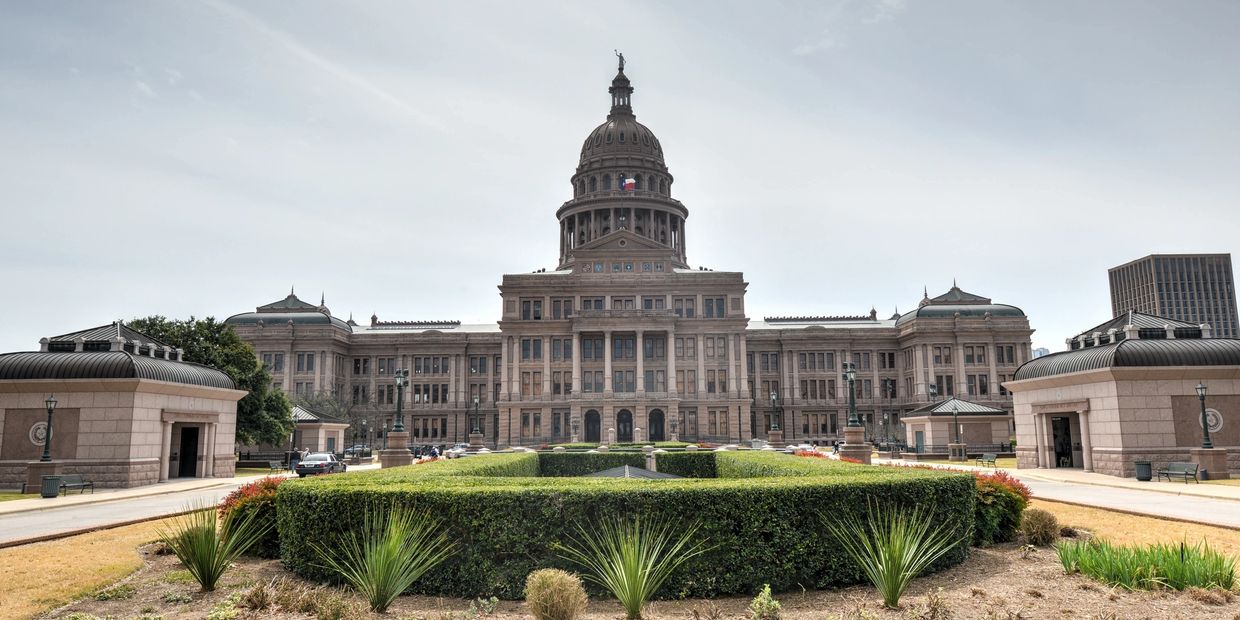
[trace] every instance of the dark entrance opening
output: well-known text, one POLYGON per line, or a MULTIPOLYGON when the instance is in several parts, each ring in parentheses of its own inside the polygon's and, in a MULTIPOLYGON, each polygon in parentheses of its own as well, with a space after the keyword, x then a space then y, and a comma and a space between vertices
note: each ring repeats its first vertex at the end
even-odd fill
POLYGON ((199 428, 187 426, 181 428, 180 441, 180 450, 178 472, 178 477, 196 477, 197 473, 199 428))
POLYGON ((633 440, 633 416, 630 410, 624 409, 617 412, 617 443, 631 443, 633 440))
POLYGON ((1074 467, 1070 419, 1066 417, 1052 417, 1052 433, 1056 467, 1067 468, 1074 467))
POLYGON ((664 430, 665 422, 665 417, 663 411, 659 409, 650 410, 649 417, 650 432, 649 436, 650 442, 665 441, 665 434, 664 430))
POLYGON ((588 410, 585 415, 585 442, 597 443, 601 441, 601 426, 599 413, 595 410, 588 410))

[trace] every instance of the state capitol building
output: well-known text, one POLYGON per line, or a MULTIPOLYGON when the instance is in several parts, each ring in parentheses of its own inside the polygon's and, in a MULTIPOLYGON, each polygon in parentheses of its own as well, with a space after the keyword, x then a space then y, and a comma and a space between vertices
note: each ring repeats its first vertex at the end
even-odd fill
POLYGON ((471 325, 453 321, 382 321, 372 315, 368 326, 337 318, 322 304, 304 302, 295 295, 227 319, 272 373, 276 385, 294 397, 331 392, 371 422, 370 429, 390 428, 396 409, 395 370, 409 369, 405 398, 406 424, 414 444, 465 442, 476 417, 489 447, 535 446, 571 441, 650 441, 671 439, 731 444, 782 433, 782 441, 830 443, 841 435, 847 418, 847 384, 840 375, 846 361, 856 365, 855 395, 859 414, 873 431, 913 443, 915 430, 902 427, 901 416, 951 395, 1011 413, 1011 396, 1001 386, 1030 357, 1031 329, 1022 310, 953 288, 905 314, 880 319, 872 309, 866 316, 748 317, 743 274, 689 267, 688 208, 672 196, 673 181, 658 138, 633 115, 631 84, 621 66, 610 87, 611 107, 605 121, 587 134, 571 181, 572 197, 557 210, 560 255, 556 269, 502 276, 499 322, 471 325))

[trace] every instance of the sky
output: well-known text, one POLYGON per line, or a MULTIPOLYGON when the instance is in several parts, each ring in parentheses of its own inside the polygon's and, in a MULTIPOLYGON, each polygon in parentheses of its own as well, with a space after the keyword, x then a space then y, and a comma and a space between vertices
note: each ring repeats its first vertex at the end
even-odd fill
POLYGON ((1111 317, 1106 269, 1150 253, 1240 252, 1240 2, 1091 1, 525 2, 231 2, 224 0, 81 2, 0 2, 0 351, 35 350, 39 338, 144 315, 223 318, 296 293, 355 319, 497 321, 500 275, 556 267, 559 235, 554 211, 568 198, 582 140, 609 110, 615 48, 625 53, 637 117, 659 137, 675 182, 671 193, 687 206, 690 264, 746 274, 748 316, 901 313, 952 286, 1024 308, 1034 330, 1033 345, 1062 351, 1065 338, 1111 317))

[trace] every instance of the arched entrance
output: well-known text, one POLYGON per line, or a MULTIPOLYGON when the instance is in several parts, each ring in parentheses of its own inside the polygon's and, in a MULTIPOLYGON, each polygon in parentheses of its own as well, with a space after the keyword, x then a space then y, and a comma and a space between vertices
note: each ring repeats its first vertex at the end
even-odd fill
POLYGON ((585 441, 590 442, 597 443, 601 442, 601 426, 600 415, 597 410, 590 410, 585 413, 585 441))
POLYGON ((664 429, 665 423, 665 419, 664 412, 659 409, 652 409, 649 414, 649 438, 651 442, 665 441, 665 433, 664 429))
POLYGON ((616 416, 617 443, 629 443, 633 441, 633 416, 632 412, 626 409, 621 409, 616 416))

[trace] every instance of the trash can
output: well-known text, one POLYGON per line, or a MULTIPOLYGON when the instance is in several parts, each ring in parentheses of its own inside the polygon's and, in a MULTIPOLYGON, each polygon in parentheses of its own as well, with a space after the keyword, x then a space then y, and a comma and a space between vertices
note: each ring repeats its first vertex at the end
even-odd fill
POLYGON ((1134 462, 1136 473, 1136 479, 1139 481, 1152 481, 1152 465, 1151 461, 1138 460, 1134 462))
POLYGON ((44 498, 53 498, 58 497, 60 492, 61 476, 42 476, 41 481, 41 496, 44 498))

